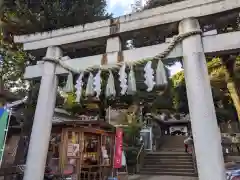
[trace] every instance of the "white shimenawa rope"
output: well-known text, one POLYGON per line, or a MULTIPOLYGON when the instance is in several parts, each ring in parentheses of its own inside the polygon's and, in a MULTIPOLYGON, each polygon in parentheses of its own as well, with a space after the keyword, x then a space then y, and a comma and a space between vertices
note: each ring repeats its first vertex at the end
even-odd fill
MULTIPOLYGON (((181 34, 180 34, 174 37, 173 38, 168 47, 162 52, 154 57, 150 59, 145 59, 134 61, 131 64, 130 62, 131 67, 133 65, 143 64, 148 61, 157 60, 161 60, 167 56, 173 49, 177 44, 186 38, 195 35, 200 34, 203 32, 200 30, 197 30, 189 32, 181 34)), ((121 62, 113 64, 102 65, 98 65, 90 67, 85 70, 79 69, 74 68, 70 66, 60 59, 50 58, 47 57, 43 58, 43 61, 48 61, 53 62, 59 65, 63 68, 70 72, 78 74, 82 72, 90 72, 96 70, 103 70, 108 71, 112 69, 120 68, 125 62, 121 62)), ((129 64, 128 62, 127 64, 129 64)))

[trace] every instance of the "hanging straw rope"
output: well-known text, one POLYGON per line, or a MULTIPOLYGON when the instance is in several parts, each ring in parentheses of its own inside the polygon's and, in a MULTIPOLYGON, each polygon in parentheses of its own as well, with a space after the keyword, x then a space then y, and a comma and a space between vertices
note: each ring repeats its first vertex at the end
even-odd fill
MULTIPOLYGON (((90 72, 96 70, 103 70, 107 71, 120 68, 125 62, 121 62, 113 64, 101 65, 97 65, 90 67, 85 70, 80 69, 76 69, 70 66, 60 59, 50 58, 47 57, 43 58, 43 61, 48 61, 53 62, 59 65, 63 68, 70 72, 78 74, 85 71, 86 72, 90 72)), ((151 59, 144 59, 132 62, 133 63, 128 63, 128 65, 136 65, 143 64, 146 62, 154 60, 161 60, 167 56, 174 48, 177 44, 186 38, 195 35, 200 34, 203 32, 200 30, 197 30, 189 32, 182 34, 180 34, 174 37, 168 47, 162 52, 151 59)))

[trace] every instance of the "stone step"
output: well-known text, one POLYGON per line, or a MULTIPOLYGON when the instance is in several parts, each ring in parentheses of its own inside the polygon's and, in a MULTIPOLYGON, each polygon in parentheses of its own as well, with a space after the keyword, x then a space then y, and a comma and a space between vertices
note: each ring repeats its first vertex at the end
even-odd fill
POLYGON ((193 166, 193 162, 175 162, 172 161, 168 162, 148 162, 144 163, 145 166, 152 165, 156 165, 156 166, 160 165, 173 166, 177 165, 180 166, 193 166))
POLYGON ((159 163, 159 162, 164 163, 176 163, 174 164, 182 163, 186 163, 184 162, 190 163, 188 162, 193 163, 193 160, 191 159, 177 159, 179 160, 173 159, 144 159, 144 164, 151 163, 153 164, 154 162, 159 163))
POLYGON ((179 155, 176 151, 174 155, 174 153, 170 154, 146 154, 146 156, 158 157, 169 156, 174 156, 187 157, 191 157, 191 155, 186 153, 184 154, 180 154, 179 152, 179 155))
POLYGON ((177 173, 185 172, 194 173, 194 169, 192 168, 187 168, 189 169, 184 168, 182 169, 168 168, 141 168, 140 171, 156 172, 172 172, 176 173, 179 172, 177 173))
POLYGON ((142 167, 145 168, 154 168, 152 169, 159 168, 170 168, 181 169, 185 168, 187 169, 191 169, 193 168, 193 164, 189 163, 190 164, 146 164, 142 167))
POLYGON ((191 159, 192 161, 192 157, 190 156, 145 156, 144 159, 147 160, 153 160, 151 159, 155 160, 159 159, 163 160, 168 159, 175 159, 176 161, 179 160, 187 160, 191 159))
POLYGON ((169 151, 165 152, 167 151, 153 152, 148 152, 147 155, 191 155, 187 153, 182 149, 172 148, 174 149, 169 149, 169 151), (178 150, 179 151, 174 151, 174 150, 178 150))
POLYGON ((164 147, 179 147, 184 148, 184 145, 183 141, 179 142, 175 141, 177 142, 166 142, 164 143, 164 147))
POLYGON ((184 148, 166 148, 162 149, 162 148, 159 150, 166 152, 167 151, 169 153, 186 153, 184 148))
POLYGON ((155 152, 147 153, 146 156, 191 156, 191 155, 183 151, 181 152, 159 152, 153 153, 155 152))
POLYGON ((193 177, 197 177, 197 174, 196 173, 182 172, 178 173, 180 172, 155 172, 141 171, 140 174, 145 175, 154 175, 169 176, 184 176, 193 177))

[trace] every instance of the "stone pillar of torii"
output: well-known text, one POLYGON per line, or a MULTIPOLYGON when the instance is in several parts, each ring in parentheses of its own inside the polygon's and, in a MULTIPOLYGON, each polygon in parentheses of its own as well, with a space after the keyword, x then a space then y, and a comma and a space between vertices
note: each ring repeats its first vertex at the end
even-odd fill
MULTIPOLYGON (((86 70, 89 74, 89 69, 99 69, 110 68, 115 64, 121 65, 120 69, 124 72, 119 74, 122 78, 120 87, 122 88, 123 94, 126 92, 126 81, 124 65, 135 64, 140 60, 156 57, 160 53, 157 59, 183 58, 184 71, 185 75, 189 108, 195 146, 198 174, 200 180, 226 180, 220 133, 217 122, 208 73, 206 62, 205 54, 221 52, 231 50, 231 52, 240 48, 240 32, 235 32, 223 34, 211 33, 207 35, 197 33, 201 30, 198 20, 190 17, 200 17, 235 9, 240 7, 240 0, 185 0, 185 1, 173 4, 118 18, 114 20, 118 24, 112 25, 113 20, 107 20, 69 28, 57 30, 50 32, 14 37, 15 43, 23 43, 24 49, 28 51, 40 49, 46 49, 46 54, 42 61, 36 65, 27 67, 25 73, 25 79, 37 78, 41 78, 41 83, 31 137, 24 176, 24 180, 43 180, 44 173, 55 105, 59 74, 68 74, 70 69, 74 69, 75 73, 79 71, 79 75, 86 70), (179 21, 179 34, 189 34, 177 44, 166 43, 134 49, 121 51, 121 41, 118 35, 126 32, 140 29, 179 21), (101 42, 102 37, 107 38, 106 54, 73 59, 63 58, 63 51, 61 47, 65 47, 72 43, 81 42, 86 43, 87 41, 92 42, 101 42), (170 45, 171 52, 166 52, 170 45), (111 30, 114 25, 115 30, 111 30)), ((150 91, 155 83, 151 76, 145 76, 145 82, 150 91)), ((132 76, 127 80, 132 82, 131 87, 134 83, 132 71, 132 76)), ((151 64, 147 64, 145 68, 151 71, 151 64)), ((102 82, 95 77, 95 85, 102 82)), ((81 89, 81 83, 78 82, 77 89, 81 89)))

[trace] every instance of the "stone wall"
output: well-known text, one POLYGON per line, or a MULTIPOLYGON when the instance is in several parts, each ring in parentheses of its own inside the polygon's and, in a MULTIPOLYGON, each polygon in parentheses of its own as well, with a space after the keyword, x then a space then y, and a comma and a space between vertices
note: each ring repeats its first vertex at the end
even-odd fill
POLYGON ((238 122, 232 122, 228 123, 220 123, 219 126, 222 133, 233 133, 231 134, 236 133, 240 133, 239 124, 238 122))

